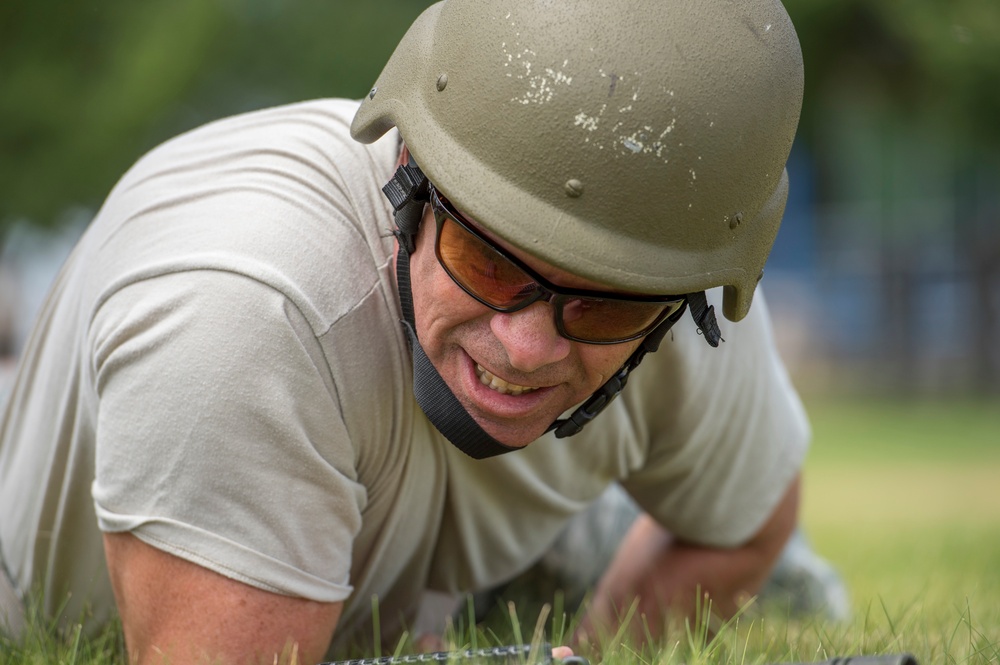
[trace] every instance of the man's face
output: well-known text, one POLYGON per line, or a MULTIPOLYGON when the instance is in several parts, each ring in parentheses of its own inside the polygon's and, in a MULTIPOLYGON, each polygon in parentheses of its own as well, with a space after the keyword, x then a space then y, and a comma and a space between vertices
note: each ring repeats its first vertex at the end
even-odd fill
MULTIPOLYGON (((411 280, 417 333, 424 351, 465 409, 490 436, 506 445, 521 447, 537 439, 560 414, 588 397, 621 367, 640 341, 603 346, 566 340, 556 332, 551 304, 540 301, 514 313, 497 313, 466 294, 441 267, 434 250, 436 226, 432 211, 427 205, 411 261, 411 280)), ((479 228, 497 244, 554 283, 569 288, 607 290, 605 286, 575 276, 541 262, 479 228)))

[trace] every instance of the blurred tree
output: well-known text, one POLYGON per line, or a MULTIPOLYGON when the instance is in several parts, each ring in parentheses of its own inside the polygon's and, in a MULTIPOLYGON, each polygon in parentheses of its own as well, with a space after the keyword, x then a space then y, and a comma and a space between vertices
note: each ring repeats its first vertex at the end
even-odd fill
POLYGON ((875 3, 864 0, 786 0, 786 4, 800 37, 807 71, 803 131, 811 142, 827 127, 824 107, 833 95, 867 95, 872 101, 872 108, 894 117, 909 118, 932 115, 943 121, 966 141, 1000 146, 1000 84, 1000 3, 989 0, 953 0, 944 3, 931 0, 899 0, 875 3))
POLYGON ((59 224, 61 213, 73 204, 96 207, 121 173, 144 151, 172 135, 212 119, 253 108, 321 96, 360 96, 365 93, 408 25, 430 3, 413 0, 371 0, 363 3, 314 0, 86 0, 80 3, 10 0, 0 3, 0 242, 8 226, 19 217, 41 225, 59 224))
POLYGON ((149 2, 59 3, 58 9, 45 2, 24 1, 0 4, 0 152, 0 220, 9 222, 14 215, 25 216, 40 223, 51 223, 68 203, 94 203, 144 143, 146 132, 164 108, 189 91, 219 29, 221 13, 209 3, 193 0, 149 2))

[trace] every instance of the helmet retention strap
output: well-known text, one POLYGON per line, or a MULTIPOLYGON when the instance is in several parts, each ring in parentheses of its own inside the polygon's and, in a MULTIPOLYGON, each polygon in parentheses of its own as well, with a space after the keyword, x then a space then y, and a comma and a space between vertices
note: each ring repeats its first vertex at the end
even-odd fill
POLYGON ((403 325, 412 353, 415 399, 432 424, 454 445, 468 455, 476 459, 482 459, 510 452, 517 449, 503 444, 490 437, 464 409, 431 362, 419 343, 416 331, 409 266, 410 256, 415 249, 415 239, 421 222, 424 206, 428 199, 428 181, 416 164, 412 160, 399 167, 394 176, 383 188, 383 192, 393 206, 396 228, 394 232, 400 247, 396 260, 396 271, 403 325))

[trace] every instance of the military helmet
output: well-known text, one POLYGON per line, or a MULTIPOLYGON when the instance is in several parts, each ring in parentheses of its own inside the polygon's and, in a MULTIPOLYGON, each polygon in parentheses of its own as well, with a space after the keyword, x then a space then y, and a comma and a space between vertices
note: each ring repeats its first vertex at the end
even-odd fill
POLYGON ((734 321, 745 317, 783 215, 788 186, 785 168, 801 108, 803 77, 801 51, 790 19, 778 0, 592 0, 584 3, 552 0, 445 0, 426 9, 406 33, 353 120, 352 135, 370 143, 395 126, 425 174, 459 209, 498 236, 549 264, 623 291, 653 294, 686 294, 724 285, 724 315, 734 321))

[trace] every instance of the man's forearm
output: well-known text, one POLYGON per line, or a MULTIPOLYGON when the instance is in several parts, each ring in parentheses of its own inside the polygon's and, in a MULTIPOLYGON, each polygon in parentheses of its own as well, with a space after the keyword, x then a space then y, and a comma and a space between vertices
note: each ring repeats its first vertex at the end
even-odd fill
POLYGON ((624 539, 615 558, 596 589, 589 610, 575 639, 585 641, 608 631, 616 631, 622 620, 632 611, 632 632, 640 640, 648 630, 653 638, 658 637, 668 615, 693 616, 701 593, 710 596, 712 613, 731 617, 748 597, 760 589, 796 523, 798 502, 798 483, 797 479, 790 487, 768 520, 753 538, 744 545, 729 549, 705 547, 680 542, 646 514, 639 518, 624 539))

